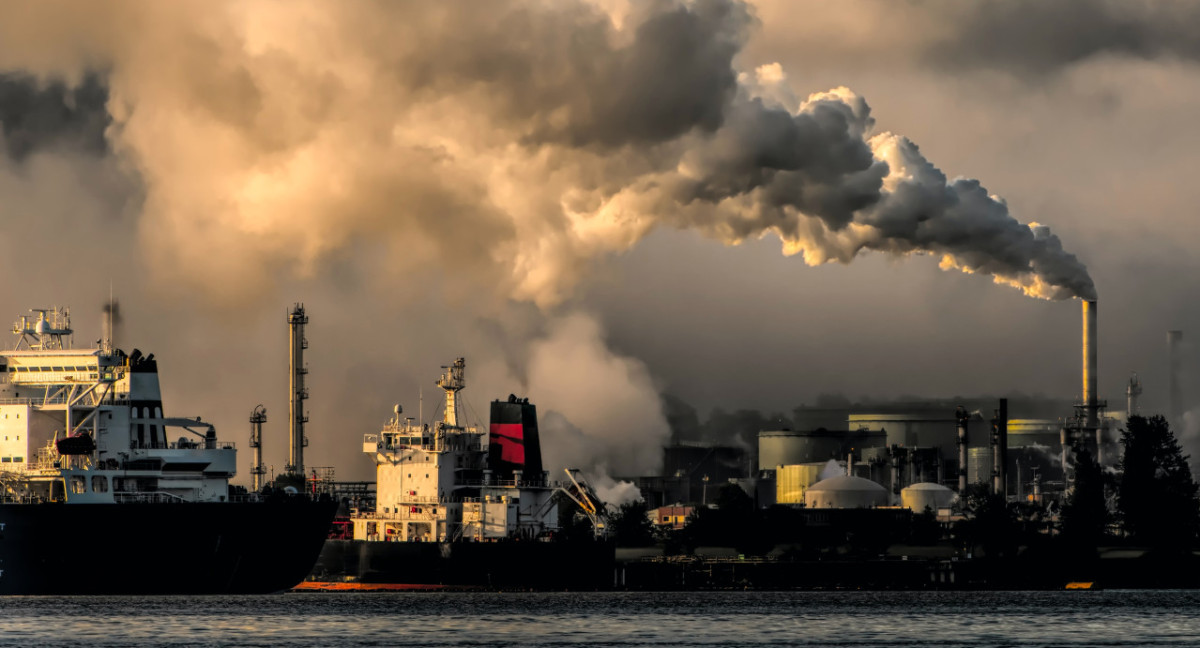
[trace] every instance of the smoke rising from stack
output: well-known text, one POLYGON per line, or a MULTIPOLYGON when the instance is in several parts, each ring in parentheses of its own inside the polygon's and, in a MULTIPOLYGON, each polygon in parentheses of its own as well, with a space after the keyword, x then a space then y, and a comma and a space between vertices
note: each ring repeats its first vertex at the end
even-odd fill
POLYGON ((102 8, 80 5, 70 21, 52 3, 4 16, 0 68, 78 80, 95 68, 108 69, 111 145, 147 182, 141 229, 163 280, 185 282, 217 302, 255 297, 281 272, 310 274, 360 241, 411 242, 425 250, 412 264, 460 250, 460 270, 513 296, 548 306, 562 301, 593 259, 628 249, 656 227, 694 229, 728 244, 770 234, 807 263, 849 262, 862 251, 936 255, 943 267, 984 274, 1039 298, 1095 297, 1086 269, 1046 230, 1019 222, 974 179, 949 179, 903 136, 872 132, 874 121, 866 101, 844 87, 813 95, 799 105, 783 106, 766 99, 785 77, 775 68, 741 80, 732 64, 754 22, 748 7, 734 0, 638 3, 619 22, 587 2, 558 3, 554 8, 514 1, 472 5, 279 5, 121 4, 102 8), (222 264, 204 263, 203 250, 226 249, 222 264))
MULTIPOLYGON (((795 102, 777 65, 742 77, 732 64, 755 21, 741 2, 642 3, 615 17, 581 1, 542 5, 512 2, 451 6, 384 4, 211 5, 189 4, 41 5, 0 17, 0 67, 75 84, 94 68, 106 70, 109 147, 145 188, 136 225, 145 263, 162 286, 190 288, 214 307, 231 309, 274 292, 278 283, 348 266, 361 267, 350 278, 374 274, 402 282, 431 267, 446 270, 453 307, 490 316, 506 311, 497 295, 535 302, 546 309, 546 323, 518 346, 523 354, 573 318, 560 305, 595 260, 630 248, 657 227, 692 229, 729 245, 770 234, 808 263, 849 262, 863 251, 936 255, 944 267, 985 274, 1039 297, 1095 296, 1086 271, 1048 230, 1019 222, 975 180, 949 180, 905 137, 875 132, 867 102, 843 87, 795 102)), ((663 430, 652 391, 638 388, 622 395, 650 414, 643 428, 663 430)), ((521 366, 512 371, 542 408, 553 408, 521 366)), ((570 420, 585 435, 603 440, 613 431, 570 420)), ((614 461, 633 462, 618 443, 606 442, 614 461)), ((593 325, 590 340, 604 348, 604 331, 593 325)), ((629 360, 607 350, 591 360, 629 360)), ((642 366, 638 386, 653 387, 642 366)), ((579 371, 560 362, 558 376, 579 371)))

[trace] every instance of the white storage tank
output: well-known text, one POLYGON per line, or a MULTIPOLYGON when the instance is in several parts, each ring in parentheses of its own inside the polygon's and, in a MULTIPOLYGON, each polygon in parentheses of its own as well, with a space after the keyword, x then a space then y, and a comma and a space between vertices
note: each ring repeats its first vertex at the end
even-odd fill
POLYGON ((910 509, 916 513, 922 513, 927 507, 935 513, 940 509, 950 508, 956 501, 959 496, 951 489, 935 483, 923 482, 911 485, 901 490, 901 502, 903 507, 910 509))
POLYGON ((807 508, 869 508, 887 505, 889 492, 883 486, 864 478, 843 475, 826 479, 816 483, 805 490, 804 497, 807 508))

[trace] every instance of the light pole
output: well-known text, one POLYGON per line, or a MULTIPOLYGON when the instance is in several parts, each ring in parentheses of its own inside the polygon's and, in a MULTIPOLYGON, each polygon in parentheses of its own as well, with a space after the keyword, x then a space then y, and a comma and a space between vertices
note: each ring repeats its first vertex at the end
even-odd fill
POLYGON ((707 474, 702 477, 703 486, 702 484, 702 504, 705 508, 707 506, 706 495, 707 488, 707 484, 709 481, 709 477, 707 474))

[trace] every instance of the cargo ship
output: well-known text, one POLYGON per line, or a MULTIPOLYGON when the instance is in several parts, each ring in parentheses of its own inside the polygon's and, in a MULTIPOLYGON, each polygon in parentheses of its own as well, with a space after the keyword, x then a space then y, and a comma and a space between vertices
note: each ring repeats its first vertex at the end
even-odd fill
POLYGON ((91 349, 74 349, 69 309, 35 309, 14 325, 15 348, 0 352, 0 595, 53 594, 143 594, 264 593, 289 589, 305 577, 319 553, 337 504, 283 491, 251 493, 228 484, 236 471, 235 445, 219 440, 213 426, 198 418, 172 418, 164 415, 155 357, 133 349, 129 354, 113 346, 110 332, 91 349))
POLYGON ((572 470, 563 481, 551 481, 543 466, 535 405, 514 396, 491 403, 488 431, 464 423, 459 392, 465 387, 465 360, 460 358, 446 368, 436 384, 445 392, 442 420, 431 426, 404 417, 400 405, 380 432, 364 434, 362 450, 377 464, 375 505, 352 510, 345 521, 348 537, 327 540, 314 569, 301 589, 386 589, 387 585, 541 589, 596 589, 613 586, 614 546, 604 538, 604 524, 598 500, 572 470), (585 532, 569 533, 560 520, 560 507, 573 519, 577 514, 586 518, 585 532))

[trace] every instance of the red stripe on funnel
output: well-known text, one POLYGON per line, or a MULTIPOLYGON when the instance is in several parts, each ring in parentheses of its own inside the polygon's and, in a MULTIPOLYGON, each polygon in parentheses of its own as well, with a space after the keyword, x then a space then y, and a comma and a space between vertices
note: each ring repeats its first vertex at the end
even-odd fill
POLYGON ((523 425, 519 423, 491 423, 488 443, 499 445, 501 450, 500 455, 500 460, 524 466, 525 461, 524 434, 523 425))

